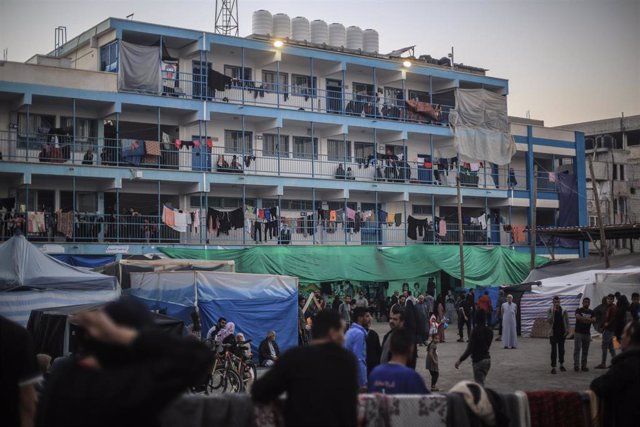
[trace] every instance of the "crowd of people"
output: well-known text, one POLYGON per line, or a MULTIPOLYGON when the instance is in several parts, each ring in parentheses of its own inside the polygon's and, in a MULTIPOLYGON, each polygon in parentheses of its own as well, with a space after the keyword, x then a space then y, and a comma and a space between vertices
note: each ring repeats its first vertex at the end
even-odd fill
MULTIPOLYGON (((473 292, 455 297, 450 293, 435 297, 429 293, 414 296, 410 290, 391 296, 385 316, 390 328, 381 339, 370 326, 375 316, 364 293, 327 305, 313 295, 310 302, 301 298, 299 307, 300 345, 281 353, 276 340, 276 331, 267 331, 256 356, 266 372, 251 386, 251 395, 255 402, 273 402, 286 395, 284 413, 286 425, 356 425, 357 394, 361 392, 392 394, 427 394, 436 390, 440 372, 438 346, 447 341, 444 333, 457 314, 459 340, 463 340, 466 326, 466 348, 455 363, 455 369, 470 357, 475 382, 483 386, 491 367, 491 347, 497 326, 504 349, 517 349, 515 317, 518 308, 510 296, 501 294, 495 306, 485 292, 477 300, 473 292), (430 388, 416 370, 418 346, 426 346, 425 367, 430 376, 430 388)), ((35 354, 31 337, 25 330, 0 316, 0 361, 2 410, 0 414, 0 426, 158 425, 158 416, 168 403, 189 389, 202 384, 210 374, 216 355, 207 341, 222 345, 232 345, 245 359, 253 358, 249 342, 233 323, 221 317, 202 339, 172 336, 157 330, 148 311, 142 306, 130 300, 123 299, 106 305, 102 309, 79 312, 71 321, 78 327, 78 348, 75 353, 54 359, 35 354)), ((586 371, 592 327, 603 334, 601 367, 609 370, 592 382, 591 388, 605 404, 606 418, 616 426, 636 426, 640 418, 640 408, 637 404, 640 381, 640 298, 635 292, 629 302, 625 295, 609 295, 593 311, 588 297, 576 311, 574 339, 574 371, 586 371), (614 339, 619 343, 621 354, 615 354, 614 339), (607 355, 613 357, 607 366, 607 355)), ((554 297, 547 312, 551 350, 552 375, 564 371, 565 342, 570 333, 567 313, 558 297, 554 297)))

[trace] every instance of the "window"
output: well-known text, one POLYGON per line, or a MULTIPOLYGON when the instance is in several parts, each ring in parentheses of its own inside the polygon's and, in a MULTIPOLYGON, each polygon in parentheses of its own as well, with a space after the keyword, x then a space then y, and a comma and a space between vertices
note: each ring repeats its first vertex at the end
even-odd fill
POLYGON ((311 137, 299 137, 295 136, 297 137, 293 137, 293 157, 300 159, 313 159, 317 160, 318 156, 318 138, 313 138, 313 143, 311 137))
POLYGON ((327 141, 328 145, 328 160, 330 161, 351 162, 351 141, 335 140, 330 139, 327 141))
POLYGON ((278 135, 274 134, 263 134, 263 156, 268 157, 278 157, 278 151, 280 157, 289 157, 289 135, 280 135, 279 144, 277 143, 278 135))
POLYGON ((388 87, 384 87, 384 98, 385 96, 384 103, 385 105, 402 106, 404 105, 404 94, 402 89, 388 87))
POLYGON ((240 81, 240 84, 236 83, 233 83, 234 87, 240 87, 244 86, 247 82, 252 80, 252 69, 244 66, 244 77, 242 74, 242 67, 238 66, 230 65, 224 65, 224 74, 232 79, 240 81))
POLYGON ((72 210, 74 209, 79 212, 90 213, 97 212, 97 193, 90 193, 76 192, 76 207, 73 206, 73 192, 69 191, 60 191, 60 209, 65 210, 72 210))
POLYGON ((594 227, 599 226, 598 216, 589 216, 589 225, 590 227, 594 227))
POLYGON ((279 83, 276 77, 277 72, 267 70, 263 70, 262 74, 263 88, 268 91, 274 92, 287 93, 288 91, 287 87, 288 85, 288 74, 281 72, 279 77, 279 83))
POLYGON ((117 41, 115 41, 106 45, 105 45, 100 48, 100 70, 107 72, 114 72, 114 73, 118 71, 118 64, 119 46, 117 41))
POLYGON ((205 85, 205 83, 207 76, 207 70, 212 69, 212 64, 209 62, 198 61, 194 60, 192 63, 192 91, 194 98, 204 99, 206 93, 206 99, 213 99, 215 91, 205 85))
POLYGON ((225 142, 224 140, 225 153, 232 154, 248 154, 252 153, 253 149, 252 140, 253 142, 252 132, 244 131, 244 149, 243 151, 242 131, 232 130, 225 130, 225 142))
POLYGON ((370 84, 361 83, 353 82, 353 92, 354 94, 353 99, 357 101, 367 102, 371 102, 374 95, 374 85, 370 84))
POLYGON ((433 210, 432 206, 428 205, 414 205, 416 204, 412 205, 412 215, 432 215, 433 211, 433 210))
POLYGON ((366 162, 369 156, 371 156, 374 154, 375 144, 367 142, 354 142, 354 156, 356 162, 366 162))
POLYGON ((415 90, 409 90, 408 92, 408 96, 409 100, 416 100, 416 99, 421 102, 425 102, 429 103, 430 101, 430 97, 428 92, 426 92, 415 90))
POLYGON ((27 135, 29 138, 30 148, 41 148, 38 146, 30 145, 36 142, 47 142, 47 135, 50 129, 55 127, 55 116, 45 115, 30 114, 27 121, 27 114, 23 113, 18 113, 18 148, 25 148, 27 143, 27 135))
POLYGON ((624 164, 614 164, 613 167, 613 179, 616 180, 624 181, 625 179, 625 175, 624 164))
POLYGON ((626 222, 627 218, 627 197, 618 197, 614 199, 613 204, 614 224, 621 224, 626 222))
MULTIPOLYGON (((75 123, 76 130, 75 128, 76 141, 86 142, 90 138, 95 136, 96 132, 95 121, 88 119, 76 118, 75 123)), ((73 117, 61 117, 60 122, 61 127, 74 127, 73 117)))
POLYGON ((311 76, 292 74, 292 84, 291 91, 292 95, 309 96, 316 97, 317 93, 317 77, 314 76, 311 80, 311 76))
MULTIPOLYGON (((329 202, 328 203, 328 209, 331 210, 337 210, 344 209, 345 206, 344 201, 339 201, 341 202, 335 201, 331 201, 329 202)), ((348 208, 353 210, 357 210, 357 202, 347 202, 347 206, 348 208)))

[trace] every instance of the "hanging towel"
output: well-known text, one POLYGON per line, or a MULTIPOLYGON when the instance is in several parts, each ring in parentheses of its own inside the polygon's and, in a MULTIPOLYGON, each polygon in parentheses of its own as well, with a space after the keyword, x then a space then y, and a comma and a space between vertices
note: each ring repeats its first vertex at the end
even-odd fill
POLYGON ((396 213, 395 216, 395 224, 397 227, 401 226, 402 222, 402 213, 396 213))
POLYGON ((473 172, 478 172, 480 168, 480 163, 470 163, 469 165, 469 169, 473 172))
POLYGON ((525 233, 524 234, 525 226, 521 225, 513 225, 511 226, 512 234, 512 238, 514 243, 521 243, 526 242, 525 233))
POLYGON ((182 149, 181 148, 182 143, 180 139, 176 139, 175 141, 175 145, 178 150, 182 149))
POLYGON ((441 218, 439 222, 439 226, 438 235, 442 237, 445 237, 447 234, 447 227, 446 220, 443 218, 441 218))
POLYGON ((198 229, 200 225, 200 211, 201 210, 197 209, 192 213, 194 213, 193 220, 193 226, 196 233, 198 232, 198 229))
POLYGON ((264 217, 265 221, 270 221, 271 219, 271 213, 269 209, 264 209, 264 217))
POLYGON ((486 230, 487 226, 487 218, 486 213, 481 216, 477 218, 477 219, 482 227, 483 230, 486 230))
POLYGON ((172 228, 175 226, 175 215, 173 210, 168 208, 169 207, 164 206, 163 209, 162 218, 162 222, 168 226, 172 228))
POLYGON ((389 213, 387 217, 387 224, 389 225, 393 225, 395 222, 395 213, 389 213))
POLYGON ((247 219, 254 220, 256 219, 255 208, 254 208, 251 206, 247 205, 245 211, 245 216, 247 219))
POLYGON ((548 174, 548 178, 549 182, 556 183, 557 179, 556 173, 551 172, 548 174))
POLYGON ((355 217, 356 211, 347 207, 346 212, 347 210, 347 218, 350 220, 355 220, 355 217))
POLYGON ((264 209, 259 209, 257 210, 258 214, 259 215, 257 215, 259 219, 264 219, 265 217, 265 213, 264 209))
POLYGON ((331 210, 329 214, 329 220, 332 222, 336 222, 337 220, 337 214, 335 210, 331 210))
POLYGON ((172 228, 177 231, 180 232, 186 232, 187 230, 187 226, 188 222, 187 221, 188 213, 185 212, 180 210, 173 210, 174 214, 175 224, 172 228))

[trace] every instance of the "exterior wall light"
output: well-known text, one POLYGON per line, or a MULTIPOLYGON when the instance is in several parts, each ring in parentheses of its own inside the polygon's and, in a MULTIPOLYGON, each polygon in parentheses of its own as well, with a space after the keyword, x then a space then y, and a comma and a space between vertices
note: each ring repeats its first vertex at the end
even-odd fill
POLYGON ((283 41, 279 40, 275 40, 273 44, 275 48, 280 48, 284 45, 283 41))
POLYGON ((412 63, 408 60, 404 60, 406 61, 403 61, 403 66, 407 68, 411 67, 412 63))

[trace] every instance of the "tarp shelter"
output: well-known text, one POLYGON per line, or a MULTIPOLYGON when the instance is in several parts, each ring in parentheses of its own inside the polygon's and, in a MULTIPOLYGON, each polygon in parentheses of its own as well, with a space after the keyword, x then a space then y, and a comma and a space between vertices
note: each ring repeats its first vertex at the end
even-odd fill
POLYGON ((623 257, 615 262, 618 267, 607 269, 599 268, 599 259, 593 260, 578 260, 563 264, 550 265, 548 269, 558 275, 548 277, 545 268, 534 270, 527 279, 531 285, 531 291, 524 294, 521 301, 522 321, 522 335, 529 336, 535 320, 546 318, 546 312, 551 305, 553 296, 558 295, 561 300, 561 304, 569 313, 570 325, 575 325, 575 309, 579 307, 582 297, 590 297, 592 304, 592 308, 600 304, 603 297, 610 293, 620 292, 629 296, 633 292, 640 292, 640 256, 623 257), (536 278, 540 280, 530 281, 536 278))
POLYGON ((134 272, 185 271, 208 271, 231 272, 235 272, 235 264, 233 260, 225 261, 195 260, 191 259, 187 260, 179 259, 124 259, 95 269, 93 270, 111 276, 116 276, 122 289, 126 289, 130 288, 130 274, 134 272))
POLYGON ((120 292, 116 278, 70 266, 43 253, 23 236, 15 236, 0 246, 0 315, 10 319, 19 324, 25 326, 32 310, 46 307, 109 301, 118 297, 120 292))
MULTIPOLYGON (((236 272, 247 273, 284 275, 298 277, 301 283, 333 282, 345 280, 367 282, 408 281, 428 276, 442 271, 456 278, 460 278, 460 259, 458 246, 450 245, 418 245, 382 248, 367 245, 363 246, 262 246, 240 249, 204 249, 159 248, 163 253, 172 258, 220 260, 235 260, 236 272)), ((529 272, 530 254, 520 253, 504 247, 484 248, 467 245, 464 249, 465 265, 465 286, 470 287, 481 285, 514 284, 522 282, 529 272)), ((540 266, 549 261, 545 257, 536 257, 536 265, 540 266)))
POLYGON ((82 255, 60 254, 51 254, 50 256, 69 265, 77 267, 95 268, 112 263, 116 261, 116 255, 82 255))
POLYGON ((131 288, 126 293, 138 299, 152 310, 164 310, 170 315, 191 324, 190 315, 196 305, 199 309, 203 334, 215 324, 218 318, 223 317, 236 324, 236 332, 244 332, 246 339, 251 339, 255 355, 260 341, 265 338, 269 330, 276 330, 278 344, 282 350, 297 345, 298 303, 297 278, 284 276, 198 271, 131 273, 131 288))
MULTIPOLYGON (((36 309, 31 312, 27 325, 27 329, 32 336, 36 353, 46 353, 54 358, 75 351, 76 347, 75 336, 75 326, 70 324, 69 317, 81 311, 103 307, 104 303, 99 303, 36 309)), ((168 333, 182 335, 185 324, 180 320, 164 315, 151 312, 156 327, 168 333)))

